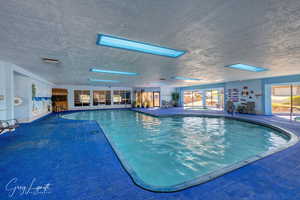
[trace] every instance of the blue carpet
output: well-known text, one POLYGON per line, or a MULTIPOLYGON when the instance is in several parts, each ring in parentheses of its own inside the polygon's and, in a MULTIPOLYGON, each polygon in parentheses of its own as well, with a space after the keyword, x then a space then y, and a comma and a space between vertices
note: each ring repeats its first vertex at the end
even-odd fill
MULTIPOLYGON (((170 200, 197 200, 201 199, 218 200, 269 200, 300 200, 300 143, 295 145, 288 149, 248 165, 209 182, 175 193, 155 193, 144 190, 134 184, 120 163, 95 121, 75 121, 62 119, 53 114, 45 118, 29 124, 24 124, 16 131, 12 133, 6 133, 0 136, 0 199, 41 200, 45 199, 50 200, 107 200, 111 199, 132 200, 170 200), (42 190, 36 186, 43 186, 42 190), (49 188, 44 189, 47 183, 49 188)), ((299 135, 300 131, 300 124, 267 116, 250 116, 244 115, 240 117, 256 119, 279 125, 299 135)), ((186 112, 179 109, 156 110, 156 115, 165 114, 178 114, 186 112)))

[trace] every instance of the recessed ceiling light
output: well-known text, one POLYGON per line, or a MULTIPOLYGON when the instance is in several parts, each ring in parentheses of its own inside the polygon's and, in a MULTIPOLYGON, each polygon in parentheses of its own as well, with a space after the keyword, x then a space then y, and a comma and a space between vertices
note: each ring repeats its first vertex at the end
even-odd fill
POLYGON ((108 35, 100 34, 98 34, 98 36, 96 44, 98 45, 107 46, 111 47, 124 49, 128 50, 135 51, 152 54, 163 56, 165 56, 175 58, 180 56, 186 53, 186 51, 181 50, 177 50, 159 46, 142 42, 134 41, 126 39, 108 35))
POLYGON ((233 65, 229 65, 225 66, 225 67, 237 69, 248 71, 257 72, 267 71, 269 69, 261 67, 253 66, 242 64, 231 64, 233 65))
POLYGON ((105 73, 113 74, 126 75, 133 76, 137 76, 138 74, 139 73, 131 72, 116 71, 110 70, 105 70, 93 68, 89 70, 92 72, 105 73))
POLYGON ((94 82, 101 82, 114 83, 118 83, 121 81, 115 80, 109 80, 97 79, 89 78, 89 81, 94 82))
POLYGON ((182 80, 195 81, 199 81, 202 79, 195 78, 191 78, 179 76, 176 76, 171 78, 177 80, 182 80))

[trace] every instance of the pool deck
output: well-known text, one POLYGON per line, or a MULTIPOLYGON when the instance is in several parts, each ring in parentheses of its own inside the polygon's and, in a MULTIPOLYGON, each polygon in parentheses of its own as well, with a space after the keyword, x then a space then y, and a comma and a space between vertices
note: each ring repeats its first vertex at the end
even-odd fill
MULTIPOLYGON (((130 200, 198 200, 203 199, 218 200, 300 200, 300 143, 282 151, 238 169, 206 183, 174 193, 157 193, 144 190, 134 184, 130 177, 121 165, 119 161, 98 125, 95 121, 81 121, 62 119, 56 114, 52 114, 42 119, 28 124, 23 124, 14 132, 0 135, 0 200, 8 199, 49 200, 56 200, 60 199, 67 200, 107 200, 111 199, 130 200), (35 190, 36 186, 44 186, 51 183, 46 193, 41 190, 35 190), (26 186, 27 190, 23 193, 20 189, 13 190, 17 186, 26 186)), ((281 127, 300 136, 300 123, 273 116, 251 115, 236 115, 236 117, 254 120, 281 127)), ((162 116, 186 114, 192 115, 207 114, 224 116, 228 115, 220 111, 185 110, 181 108, 170 108, 168 109, 138 109, 137 111, 157 116, 162 116)))

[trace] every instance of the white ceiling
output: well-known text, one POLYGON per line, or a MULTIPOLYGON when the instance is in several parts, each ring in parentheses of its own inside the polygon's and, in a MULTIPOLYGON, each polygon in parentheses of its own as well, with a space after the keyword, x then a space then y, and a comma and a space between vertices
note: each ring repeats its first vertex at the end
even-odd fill
POLYGON ((35 73, 56 84, 90 84, 87 78, 112 79, 122 80, 121 84, 109 84, 116 85, 135 86, 180 85, 203 84, 255 78, 295 74, 300 74, 300 0, 250 0, 246 1, 234 0, 104 0, 0 0, 0 60, 16 64, 35 73), (96 33, 103 33, 188 51, 189 52, 177 59, 99 46, 96 45, 96 33), (241 63, 265 67, 271 69, 266 72, 254 73, 225 68, 223 66, 234 63, 241 63), (93 66, 113 70, 136 72, 142 74, 136 77, 97 74, 87 71, 93 66), (192 82, 176 81, 172 80, 160 81, 160 77, 168 79, 175 75, 203 79, 202 81, 192 82), (46 64, 42 62, 41 57, 57 58, 62 62, 58 65, 46 64))

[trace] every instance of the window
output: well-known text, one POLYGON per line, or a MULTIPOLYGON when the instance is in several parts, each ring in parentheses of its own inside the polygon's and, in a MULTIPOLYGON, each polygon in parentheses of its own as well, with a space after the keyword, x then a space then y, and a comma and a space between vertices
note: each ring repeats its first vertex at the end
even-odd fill
POLYGON ((213 89, 209 89, 184 91, 183 96, 183 102, 185 107, 198 107, 200 108, 205 107, 203 108, 222 110, 224 107, 224 89, 222 88, 217 88, 213 89))
POLYGON ((224 107, 224 92, 223 90, 211 89, 212 90, 207 90, 206 93, 206 106, 212 108, 223 109, 224 107))
POLYGON ((74 105, 75 107, 84 106, 90 106, 90 91, 88 90, 74 90, 74 105))
POLYGON ((202 95, 200 91, 185 91, 184 94, 184 106, 188 107, 197 106, 201 106, 199 107, 203 106, 202 95))
POLYGON ((111 105, 111 91, 107 90, 109 91, 93 91, 93 104, 94 106, 101 105, 111 105))
POLYGON ((282 85, 272 86, 272 97, 271 95, 272 101, 272 112, 274 113, 289 114, 294 113, 299 114, 300 112, 300 85, 292 84, 290 85, 282 85))
POLYGON ((113 103, 116 104, 131 104, 131 95, 130 91, 122 90, 115 90, 113 93, 113 103))

